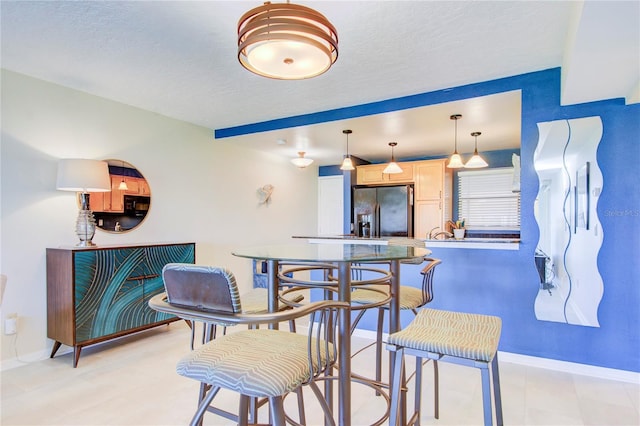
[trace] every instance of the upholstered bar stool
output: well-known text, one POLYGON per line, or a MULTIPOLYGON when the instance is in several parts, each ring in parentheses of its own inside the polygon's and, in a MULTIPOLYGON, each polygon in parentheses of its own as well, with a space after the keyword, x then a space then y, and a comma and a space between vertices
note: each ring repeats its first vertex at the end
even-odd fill
MULTIPOLYGON (((416 356, 415 391, 414 412, 406 424, 420 424, 420 411, 422 359, 454 363, 481 369, 484 421, 485 426, 493 424, 491 389, 491 381, 493 381, 493 400, 497 425, 503 425, 498 366, 497 350, 501 332, 501 318, 493 316, 456 312, 423 308, 409 326, 398 332, 389 335, 387 349, 391 352, 394 362, 390 424, 398 424, 398 410, 401 394, 404 369, 404 355, 416 356)), ((438 376, 435 375, 435 418, 439 418, 438 407, 439 402, 438 387, 438 376)))
MULTIPOLYGON (((424 260, 428 264, 421 270, 422 278, 422 287, 418 288, 406 285, 401 285, 399 293, 399 305, 401 310, 411 310, 416 316, 418 313, 418 309, 424 306, 433 300, 434 293, 433 288, 433 279, 436 267, 442 263, 440 259, 430 258, 419 259, 421 264, 424 260)), ((386 295, 382 292, 372 290, 379 290, 378 286, 371 286, 367 287, 358 288, 351 293, 351 299, 352 305, 376 306, 378 310, 377 327, 377 335, 375 343, 376 361, 376 381, 381 383, 382 371, 382 343, 384 323, 384 313, 390 309, 388 303, 384 304, 379 303, 384 302, 386 295)), ((365 310, 361 310, 353 321, 352 328, 353 332, 363 315, 365 310)), ((433 368, 438 369, 435 363, 433 368)))

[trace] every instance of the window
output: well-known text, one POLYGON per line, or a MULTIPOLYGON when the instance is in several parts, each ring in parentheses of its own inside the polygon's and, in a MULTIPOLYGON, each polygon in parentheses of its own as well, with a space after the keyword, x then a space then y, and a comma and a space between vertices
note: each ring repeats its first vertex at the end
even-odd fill
POLYGON ((520 192, 513 192, 514 184, 514 167, 507 167, 473 171, 462 171, 458 173, 458 214, 460 219, 465 218, 465 229, 520 230, 520 192))

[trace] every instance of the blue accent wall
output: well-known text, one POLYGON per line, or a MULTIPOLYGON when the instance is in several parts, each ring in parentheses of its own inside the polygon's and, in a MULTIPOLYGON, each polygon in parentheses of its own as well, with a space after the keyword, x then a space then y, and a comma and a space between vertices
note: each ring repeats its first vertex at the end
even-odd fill
MULTIPOLYGON (((640 183, 637 163, 640 159, 640 104, 625 105, 623 98, 568 106, 560 106, 560 68, 547 70, 455 88, 293 118, 296 126, 446 102, 514 90, 522 90, 521 199, 521 245, 519 251, 510 251, 433 248, 433 256, 443 260, 435 275, 435 298, 430 307, 495 315, 502 317, 503 329, 499 350, 508 352, 636 372, 640 372, 640 183), (540 285, 533 259, 539 232, 534 216, 534 202, 538 188, 538 180, 533 165, 533 156, 538 140, 537 122, 599 115, 603 123, 603 135, 597 155, 604 182, 597 208, 604 236, 597 262, 604 284, 604 293, 598 312, 600 328, 586 327, 537 320, 534 311, 534 302, 540 285)), ((419 266, 403 264, 402 282, 406 285, 420 286, 419 266)), ((223 130, 223 134, 252 130, 261 127, 279 126, 288 127, 287 119, 223 130)), ((350 211, 350 179, 345 179, 345 214, 350 211)), ((367 316, 361 326, 374 330, 373 316, 367 316)), ((411 320, 411 314, 403 317, 403 324, 411 320)))

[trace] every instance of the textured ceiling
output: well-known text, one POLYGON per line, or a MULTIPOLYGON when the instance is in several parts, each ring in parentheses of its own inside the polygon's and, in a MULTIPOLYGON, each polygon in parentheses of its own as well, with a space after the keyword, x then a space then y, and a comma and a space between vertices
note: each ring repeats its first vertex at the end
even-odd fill
MULTIPOLYGON (((306 81, 278 81, 255 76, 242 68, 236 58, 236 27, 239 16, 261 3, 242 1, 69 1, 1 1, 2 26, 2 67, 7 69, 210 128, 212 130, 355 105, 421 93, 561 66, 572 69, 577 78, 562 83, 583 98, 593 91, 600 98, 626 96, 638 79, 638 66, 625 76, 625 88, 618 84, 613 94, 605 82, 579 82, 581 61, 594 61, 582 52, 590 48, 580 41, 602 31, 595 12, 589 15, 588 23, 581 26, 582 2, 544 1, 312 1, 300 2, 323 13, 338 28, 340 57, 328 73, 306 81), (566 53, 570 45, 572 58, 566 53)), ((264 143, 265 137, 245 140, 246 145, 292 156, 301 144, 324 165, 339 162, 344 145, 343 135, 297 140, 295 135, 314 132, 296 131, 268 137, 287 139, 286 150, 274 143, 264 143)), ((441 129, 429 128, 433 135, 447 134, 446 143, 450 151, 452 127, 447 115, 461 111, 448 111, 440 122, 441 129)), ((622 5, 618 15, 631 16, 639 2, 608 2, 607 10, 622 5)), ((406 141, 407 155, 413 153, 409 140, 417 139, 400 127, 395 133, 383 137, 406 141)), ((354 128, 352 153, 368 158, 367 147, 359 144, 354 128)), ((629 55, 629 46, 621 46, 629 68, 638 63, 637 50, 629 55)), ((468 129, 494 133, 490 122, 479 129, 468 121, 468 129)), ((638 38, 638 15, 634 25, 625 39, 638 38)), ((609 33, 615 29, 616 21, 603 23, 609 33)), ((358 127, 358 121, 339 125, 358 127)), ((337 129, 326 128, 334 135, 337 129)))

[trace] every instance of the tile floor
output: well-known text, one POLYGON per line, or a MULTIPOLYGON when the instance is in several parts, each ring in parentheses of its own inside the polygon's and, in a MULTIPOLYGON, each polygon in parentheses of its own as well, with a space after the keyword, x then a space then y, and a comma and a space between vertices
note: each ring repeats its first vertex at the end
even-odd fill
MULTIPOLYGON (((176 361, 188 350, 188 329, 182 321, 112 342, 84 349, 77 368, 72 368, 71 353, 40 361, 2 372, 1 415, 0 422, 3 426, 24 425, 155 425, 187 425, 195 409, 198 383, 175 374, 176 361)), ((640 385, 599 379, 513 364, 501 361, 500 366, 505 425, 640 425, 640 385)), ((441 363, 440 420, 433 419, 433 393, 430 384, 433 369, 430 364, 425 366, 422 423, 442 425, 477 425, 482 423, 480 376, 477 369, 441 363)), ((353 385, 352 425, 363 425, 373 423, 385 410, 384 398, 374 396, 373 391, 360 385, 353 385)), ((373 351, 367 350, 358 356, 353 368, 354 372, 366 374, 371 373, 374 360, 373 351)), ((321 425, 322 421, 313 408, 313 397, 306 396, 308 424, 321 425)), ((221 394, 217 402, 231 410, 237 407, 235 394, 221 394)), ((204 420, 205 425, 234 424, 226 419, 207 413, 204 420)), ((363 339, 354 339, 353 350, 367 342, 363 339)), ((286 404, 294 406, 296 401, 294 397, 289 397, 286 404)), ((291 407, 288 412, 295 413, 291 407)))

